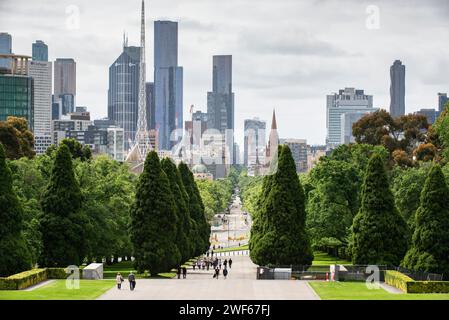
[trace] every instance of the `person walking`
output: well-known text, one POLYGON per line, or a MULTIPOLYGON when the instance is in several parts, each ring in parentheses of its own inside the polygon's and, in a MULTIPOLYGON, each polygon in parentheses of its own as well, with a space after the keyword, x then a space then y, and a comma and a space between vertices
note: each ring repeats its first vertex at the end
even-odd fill
POLYGON ((130 284, 130 290, 132 291, 134 290, 136 285, 136 281, 135 276, 132 271, 131 271, 128 277, 128 280, 130 284))
POLYGON ((218 267, 215 269, 215 274, 217 281, 219 277, 220 270, 218 267))
POLYGON ((225 268, 224 267, 223 273, 224 279, 226 279, 228 274, 228 270, 225 268))
POLYGON ((232 258, 230 258, 229 261, 229 267, 232 268, 232 258))
POLYGON ((121 285, 124 280, 122 276, 121 277, 121 273, 117 273, 116 278, 117 287, 120 291, 121 289, 121 285))
POLYGON ((182 268, 183 278, 184 279, 186 279, 187 269, 185 266, 182 268))
POLYGON ((227 268, 227 263, 228 263, 227 259, 225 259, 223 264, 225 269, 227 268))
POLYGON ((179 280, 180 279, 181 273, 182 269, 181 271, 181 266, 178 266, 177 271, 177 275, 179 280))
POLYGON ((206 263, 206 267, 207 271, 209 271, 210 263, 208 260, 206 263))

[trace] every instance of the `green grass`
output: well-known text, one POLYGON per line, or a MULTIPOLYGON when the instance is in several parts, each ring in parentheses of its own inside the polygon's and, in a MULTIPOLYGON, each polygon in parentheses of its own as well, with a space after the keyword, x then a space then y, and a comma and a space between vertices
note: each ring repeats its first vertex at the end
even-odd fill
POLYGON ((321 266, 326 266, 334 264, 350 265, 353 264, 349 261, 341 259, 337 257, 334 257, 326 253, 322 252, 314 252, 314 259, 312 263, 312 265, 321 266))
POLYGON ((331 282, 309 281, 309 283, 318 295, 324 300, 449 300, 449 294, 396 294, 390 293, 381 288, 379 289, 367 289, 365 282, 331 282))
POLYGON ((55 281, 44 286, 31 291, 17 290, 0 290, 0 300, 92 300, 97 298, 115 285, 115 282, 110 280, 80 280, 80 289, 66 289, 66 280, 55 280, 55 281))
POLYGON ((249 249, 249 245, 247 244, 245 245, 244 245, 237 247, 227 248, 214 250, 213 249, 214 253, 228 252, 244 250, 248 250, 249 249))

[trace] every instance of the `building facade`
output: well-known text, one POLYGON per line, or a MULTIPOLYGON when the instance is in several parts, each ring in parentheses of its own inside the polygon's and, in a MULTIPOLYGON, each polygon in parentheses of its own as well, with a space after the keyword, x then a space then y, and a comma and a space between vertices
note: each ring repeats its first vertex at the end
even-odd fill
POLYGON ((280 139, 280 144, 286 145, 290 148, 296 167, 296 172, 307 172, 308 166, 308 150, 307 141, 304 139, 280 139))
POLYGON ((52 109, 52 63, 47 61, 37 60, 33 60, 29 62, 29 76, 33 78, 34 89, 33 90, 34 114, 34 126, 35 150, 38 155, 44 153, 51 144, 51 131, 52 109))
POLYGON ((129 150, 132 146, 135 138, 137 127, 139 93, 140 51, 140 47, 132 47, 124 46, 123 51, 120 55, 109 68, 108 110, 108 118, 116 122, 116 125, 124 129, 124 137, 125 151, 129 150))
POLYGON ((178 65, 178 23, 171 21, 154 21, 154 98, 155 114, 154 127, 157 131, 159 149, 164 150, 169 150, 182 138, 183 118, 183 68, 178 65))
POLYGON ((444 111, 446 105, 449 101, 449 99, 447 95, 447 93, 438 93, 438 111, 440 114, 443 110, 444 111))
MULTIPOLYGON (((10 34, 2 32, 1 34, 0 32, 0 54, 12 54, 12 38, 10 34)), ((7 58, 0 58, 0 70, 2 69, 6 70, 11 68, 11 59, 7 58)))
POLYGON ((367 113, 376 111, 377 109, 373 108, 373 96, 365 94, 364 90, 360 90, 352 88, 345 88, 336 93, 327 96, 327 111, 326 124, 327 132, 326 143, 328 147, 332 148, 344 143, 345 143, 345 138, 351 132, 352 137, 352 126, 351 122, 367 113), (353 114, 353 116, 346 116, 349 114, 353 114))
POLYGON ((405 67, 400 60, 396 60, 390 68, 390 76, 391 80, 390 93, 390 113, 392 117, 397 117, 401 116, 405 114, 405 67))
POLYGON ((416 112, 416 114, 423 115, 426 117, 429 124, 434 124, 437 118, 438 112, 438 111, 432 108, 423 108, 416 112))
POLYGON ((44 62, 48 61, 48 47, 43 41, 39 40, 36 41, 36 42, 32 44, 32 60, 35 61, 44 61, 44 62))
POLYGON ((76 99, 76 63, 73 59, 57 58, 54 64, 54 93, 55 97, 62 99, 62 116, 75 111, 76 99))
POLYGON ((252 166, 256 164, 260 164, 264 163, 264 156, 266 140, 266 122, 257 118, 252 119, 246 119, 244 122, 244 166, 248 167, 252 166))

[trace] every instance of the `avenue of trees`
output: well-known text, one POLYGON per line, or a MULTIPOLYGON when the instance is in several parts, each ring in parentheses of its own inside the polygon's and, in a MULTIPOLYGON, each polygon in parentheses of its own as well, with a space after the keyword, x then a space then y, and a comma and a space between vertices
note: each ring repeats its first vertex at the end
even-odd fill
MULTIPOLYGON (((386 111, 379 111, 366 116, 352 126, 357 143, 340 146, 322 158, 310 172, 298 175, 298 181, 305 193, 297 192, 295 198, 298 203, 304 201, 305 228, 294 232, 294 236, 303 241, 290 241, 300 251, 310 243, 313 250, 322 251, 351 260, 356 264, 400 265, 411 270, 449 274, 449 207, 448 203, 449 165, 449 116, 447 108, 431 127, 423 116, 409 115, 394 119, 386 111)), ((272 196, 278 192, 273 190, 273 184, 280 172, 287 169, 280 164, 278 174, 265 177, 250 177, 242 172, 239 181, 244 208, 253 216, 254 220, 250 243, 252 248, 251 257, 256 263, 269 264, 306 264, 310 262, 308 253, 303 253, 301 257, 283 259, 292 249, 285 245, 279 246, 282 237, 290 237, 291 214, 294 206, 287 201, 289 192, 285 191, 277 195, 284 207, 280 211, 272 196), (274 247, 278 250, 275 254, 267 249, 274 247), (280 233, 279 223, 284 228, 280 233)), ((281 147, 279 159, 285 148, 281 147)), ((289 176, 295 176, 293 170, 289 176)))

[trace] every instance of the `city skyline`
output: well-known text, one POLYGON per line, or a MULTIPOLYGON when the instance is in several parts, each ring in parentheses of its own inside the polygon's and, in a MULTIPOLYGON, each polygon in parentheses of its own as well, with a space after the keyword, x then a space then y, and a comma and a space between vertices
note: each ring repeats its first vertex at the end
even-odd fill
MULTIPOLYGON (((213 55, 233 54, 233 90, 236 94, 235 109, 235 125, 238 143, 243 146, 243 120, 256 115, 267 121, 273 108, 277 110, 280 136, 304 138, 311 144, 325 144, 326 95, 343 87, 357 87, 365 90, 374 96, 374 106, 389 110, 389 67, 397 58, 407 65, 406 88, 406 114, 424 108, 437 108, 437 92, 448 92, 449 82, 445 77, 447 49, 437 44, 448 40, 444 12, 449 12, 449 5, 434 1, 425 4, 413 0, 414 5, 405 7, 400 4, 411 1, 398 1, 394 4, 386 1, 357 2, 346 0, 354 9, 347 13, 337 1, 302 2, 290 1, 264 1, 264 6, 254 8, 249 1, 234 1, 230 5, 216 1, 191 1, 188 5, 174 0, 167 4, 161 1, 152 1, 148 6, 146 33, 150 35, 154 33, 152 20, 170 20, 179 22, 179 65, 184 66, 184 118, 188 119, 188 106, 195 104, 195 110, 206 111, 207 93, 211 85, 210 72, 213 55), (366 27, 367 7, 371 4, 377 5, 380 11, 380 29, 372 30, 366 27), (236 4, 240 7, 236 12, 231 10, 236 4), (412 20, 421 21, 418 27, 412 20), (353 41, 360 37, 364 41, 353 41)), ((139 22, 136 16, 140 7, 140 1, 127 3, 126 7, 108 6, 102 0, 92 4, 82 0, 73 2, 79 10, 79 28, 68 28, 67 20, 73 10, 66 13, 67 6, 49 0, 32 3, 19 0, 13 3, 0 3, 0 31, 12 34, 13 53, 31 55, 31 44, 40 39, 48 45, 50 62, 60 57, 71 57, 77 62, 77 104, 88 106, 94 119, 104 117, 107 113, 108 66, 121 53, 123 29, 129 34, 129 45, 139 45, 139 22), (16 17, 39 9, 46 10, 45 14, 33 15, 25 25, 16 17)), ((147 74, 151 75, 153 39, 149 37, 147 55, 147 74)))

